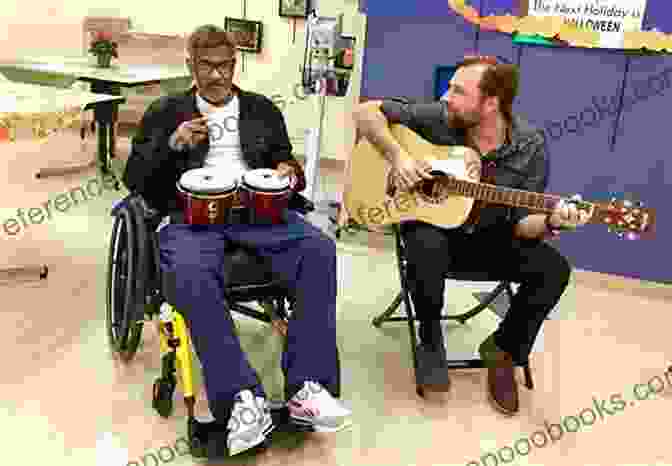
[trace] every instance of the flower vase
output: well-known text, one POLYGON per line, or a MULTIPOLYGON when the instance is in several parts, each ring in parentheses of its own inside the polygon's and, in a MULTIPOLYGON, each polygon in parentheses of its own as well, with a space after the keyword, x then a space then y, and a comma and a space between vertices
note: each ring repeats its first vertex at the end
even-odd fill
POLYGON ((97 66, 100 68, 110 68, 111 64, 112 55, 108 54, 101 54, 97 55, 97 66))

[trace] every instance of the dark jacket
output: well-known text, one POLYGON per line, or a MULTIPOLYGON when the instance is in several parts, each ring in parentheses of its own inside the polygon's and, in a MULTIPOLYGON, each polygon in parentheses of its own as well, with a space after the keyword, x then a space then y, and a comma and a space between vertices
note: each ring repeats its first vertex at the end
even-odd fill
MULTIPOLYGON (((164 216, 178 212, 176 183, 186 170, 203 167, 210 145, 209 137, 192 149, 186 148, 181 152, 173 151, 169 146, 169 138, 181 123, 203 116, 197 109, 195 88, 176 95, 163 96, 150 104, 141 120, 136 134, 132 139, 132 148, 122 181, 130 191, 139 194, 164 216)), ((296 166, 298 181, 295 191, 299 192, 306 188, 305 178, 302 168, 292 155, 292 148, 282 113, 270 99, 257 93, 242 90, 234 86, 238 93, 240 114, 238 126, 243 157, 251 169, 266 168, 275 169, 279 163, 286 162, 296 166)))
MULTIPOLYGON (((541 193, 547 188, 549 173, 549 157, 544 132, 532 126, 520 116, 514 115, 507 143, 494 152, 482 155, 485 181, 500 186, 541 193)), ((385 99, 381 109, 391 124, 396 123, 404 125, 432 143, 438 145, 457 145, 474 147, 467 142, 465 132, 449 127, 447 123, 447 108, 444 101, 425 103, 416 103, 401 99, 385 99)), ((474 222, 478 228, 486 228, 508 224, 512 226, 531 213, 527 208, 513 208, 497 205, 486 205, 477 211, 477 215, 470 217, 468 223, 477 218, 474 222)))

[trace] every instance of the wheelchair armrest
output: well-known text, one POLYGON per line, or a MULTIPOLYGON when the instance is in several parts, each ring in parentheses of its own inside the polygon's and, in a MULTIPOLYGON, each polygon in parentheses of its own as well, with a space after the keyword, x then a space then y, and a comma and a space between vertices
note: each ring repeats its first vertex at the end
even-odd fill
POLYGON ((306 214, 315 210, 315 204, 304 196, 300 194, 295 192, 289 202, 288 208, 297 211, 302 214, 306 214))
POLYGON ((140 213, 146 221, 151 222, 161 221, 161 216, 158 210, 153 208, 149 205, 144 197, 138 193, 133 193, 132 200, 139 209, 140 213))

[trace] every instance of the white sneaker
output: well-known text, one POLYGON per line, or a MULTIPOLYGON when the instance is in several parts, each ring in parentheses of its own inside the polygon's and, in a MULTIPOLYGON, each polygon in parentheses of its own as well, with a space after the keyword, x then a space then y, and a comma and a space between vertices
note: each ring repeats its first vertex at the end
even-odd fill
POLYGON ((337 432, 349 427, 353 424, 349 418, 352 413, 346 408, 325 389, 319 383, 308 381, 303 386, 299 392, 290 399, 287 404, 292 421, 296 424, 312 427, 315 432, 337 432))
POLYGON ((229 432, 227 438, 227 445, 230 456, 236 455, 254 447, 264 442, 268 434, 273 428, 272 420, 269 411, 265 409, 265 401, 260 397, 255 398, 254 394, 249 390, 245 390, 237 394, 235 398, 234 407, 228 425, 229 432))
POLYGON ((265 398, 256 396, 256 401, 257 405, 263 414, 261 425, 264 435, 267 436, 273 431, 275 427, 272 420, 270 404, 268 402, 265 398))

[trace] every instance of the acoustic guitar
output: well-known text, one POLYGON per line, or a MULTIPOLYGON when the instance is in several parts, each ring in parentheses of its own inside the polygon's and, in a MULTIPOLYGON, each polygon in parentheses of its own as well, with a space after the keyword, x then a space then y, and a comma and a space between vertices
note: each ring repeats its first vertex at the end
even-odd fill
POLYGON ((585 202, 550 194, 544 194, 508 188, 480 182, 482 165, 480 155, 471 148, 460 146, 440 146, 432 144, 405 126, 396 124, 390 127, 395 138, 411 157, 428 161, 432 167, 433 180, 424 180, 409 191, 392 189, 391 166, 371 143, 363 137, 353 150, 349 166, 350 177, 343 196, 344 205, 350 218, 374 231, 385 231, 390 225, 409 220, 417 220, 445 228, 457 228, 466 222, 476 200, 512 207, 523 207, 539 213, 551 213, 558 201, 563 200, 575 203, 579 209, 590 213, 589 223, 608 225, 610 231, 628 239, 637 239, 652 233, 655 222, 655 213, 652 209, 644 208, 642 203, 613 199, 609 202, 585 202))

